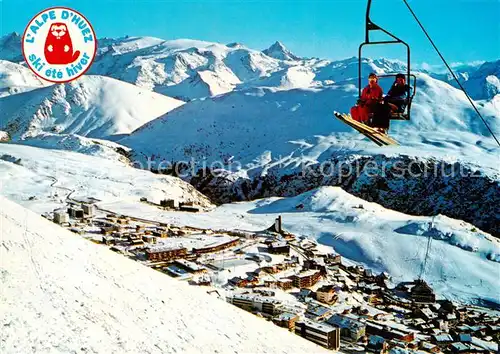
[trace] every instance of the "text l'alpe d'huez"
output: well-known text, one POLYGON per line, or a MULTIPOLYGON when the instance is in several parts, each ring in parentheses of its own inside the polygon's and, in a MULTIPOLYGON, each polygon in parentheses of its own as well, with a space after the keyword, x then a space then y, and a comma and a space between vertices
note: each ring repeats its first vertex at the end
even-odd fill
MULTIPOLYGON (((85 43, 92 42, 94 41, 93 34, 86 21, 75 14, 71 13, 67 10, 63 10, 60 15, 62 20, 68 20, 71 16, 71 22, 75 23, 81 31, 84 38, 85 43)), ((25 36, 25 42, 30 43, 34 43, 36 39, 35 36, 39 29, 45 25, 48 20, 56 20, 57 18, 55 10, 50 10, 39 15, 39 16, 29 28, 28 30, 34 34, 25 36)), ((72 64, 65 68, 68 79, 78 74, 91 59, 91 58, 85 51, 76 65, 72 64)), ((30 54, 28 58, 34 70, 42 72, 46 64, 42 57, 38 57, 34 54, 30 54)), ((45 68, 45 74, 48 78, 59 79, 63 79, 63 72, 54 68, 45 68)))

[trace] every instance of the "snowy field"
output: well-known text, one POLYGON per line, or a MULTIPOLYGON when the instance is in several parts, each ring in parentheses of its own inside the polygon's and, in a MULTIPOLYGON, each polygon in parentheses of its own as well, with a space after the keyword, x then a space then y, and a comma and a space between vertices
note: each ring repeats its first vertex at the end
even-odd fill
POLYGON ((266 321, 206 294, 204 290, 175 281, 164 275, 83 239, 0 196, 0 222, 2 226, 0 252, 0 259, 2 290, 0 294, 0 318, 3 326, 0 335, 0 352, 5 353, 174 353, 323 353, 325 350, 266 321))

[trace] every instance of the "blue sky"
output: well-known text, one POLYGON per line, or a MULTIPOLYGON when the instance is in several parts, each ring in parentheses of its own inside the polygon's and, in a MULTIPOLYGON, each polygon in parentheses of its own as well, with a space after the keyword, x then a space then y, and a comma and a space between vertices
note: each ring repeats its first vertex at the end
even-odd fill
MULTIPOLYGON (((366 0, 177 0, 100 0, 94 1, 0 0, 0 35, 15 31, 21 33, 32 16, 45 8, 58 5, 69 6, 83 13, 93 25, 98 37, 139 36, 152 36, 166 39, 181 38, 191 38, 226 43, 238 41, 254 49, 264 49, 278 39, 298 55, 338 59, 357 55, 357 47, 364 37, 364 16, 366 0)), ((410 3, 449 62, 469 62, 479 60, 494 60, 500 58, 500 0, 411 0, 410 3)), ((412 59, 414 63, 440 64, 439 59, 414 21, 401 0, 373 0, 372 20, 409 42, 412 48, 412 59)), ((404 50, 392 47, 385 47, 366 51, 365 56, 404 59, 404 50)))

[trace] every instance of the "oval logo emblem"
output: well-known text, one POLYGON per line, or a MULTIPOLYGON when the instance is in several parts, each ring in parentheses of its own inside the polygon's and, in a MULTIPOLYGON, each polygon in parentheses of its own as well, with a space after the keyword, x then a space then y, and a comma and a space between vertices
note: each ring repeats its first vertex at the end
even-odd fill
POLYGON ((64 7, 53 7, 38 13, 29 23, 24 32, 22 42, 22 49, 25 60, 31 70, 40 77, 50 82, 61 83, 72 81, 84 74, 90 67, 95 57, 97 49, 97 40, 93 29, 89 21, 78 11, 64 7))

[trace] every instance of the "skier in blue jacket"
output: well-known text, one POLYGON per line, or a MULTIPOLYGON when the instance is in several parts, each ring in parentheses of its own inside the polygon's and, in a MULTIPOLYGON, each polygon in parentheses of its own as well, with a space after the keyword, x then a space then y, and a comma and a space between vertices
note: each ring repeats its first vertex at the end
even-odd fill
POLYGON ((404 74, 397 74, 396 79, 389 91, 384 99, 386 103, 390 106, 392 111, 399 113, 403 113, 405 109, 408 102, 408 94, 411 89, 406 83, 406 79, 404 74))

